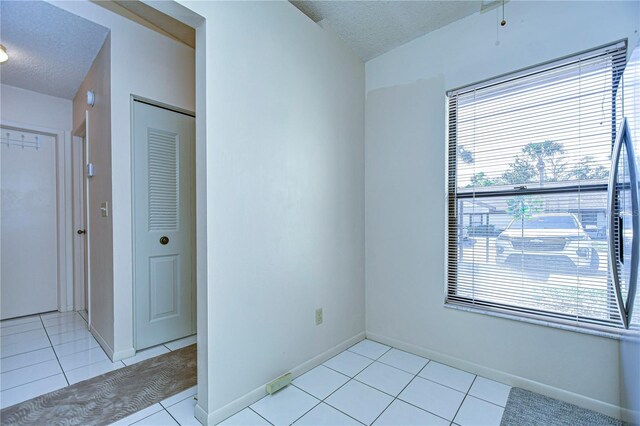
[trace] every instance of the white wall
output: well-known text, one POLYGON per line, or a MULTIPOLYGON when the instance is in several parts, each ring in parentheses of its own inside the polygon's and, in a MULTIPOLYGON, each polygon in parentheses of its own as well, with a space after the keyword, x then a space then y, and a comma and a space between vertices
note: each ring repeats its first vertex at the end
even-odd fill
MULTIPOLYGON (((111 48, 110 35, 106 39, 73 100, 73 124, 74 132, 80 131, 86 134, 88 141, 87 161, 94 165, 94 176, 87 180, 89 195, 87 217, 87 233, 84 237, 89 243, 89 276, 90 288, 89 308, 92 331, 98 334, 98 339, 112 357, 114 342, 114 318, 113 277, 114 273, 113 254, 113 214, 102 218, 100 204, 105 201, 112 205, 111 83, 111 48), (95 103, 93 107, 89 107, 86 102, 86 93, 89 89, 95 93, 95 103)), ((75 146, 79 153, 82 148, 75 146)))
POLYGON ((71 100, 51 96, 11 86, 4 84, 0 84, 0 119, 34 126, 43 127, 65 131, 70 131, 72 127, 72 104, 71 100))
POLYGON ((506 4, 507 27, 499 28, 499 10, 473 15, 406 44, 367 62, 366 139, 365 147, 366 289, 367 335, 488 375, 617 415, 620 400, 618 376, 618 341, 614 340, 444 308, 445 284, 445 90, 495 76, 627 37, 634 46, 638 36, 638 2, 528 2, 512 1, 506 4))
POLYGON ((52 4, 110 29, 111 55, 111 162, 112 192, 110 205, 113 225, 113 278, 112 301, 107 303, 113 303, 113 355, 116 359, 130 355, 133 348, 133 322, 132 201, 130 97, 136 95, 188 110, 195 110, 195 62, 193 49, 89 1, 72 2, 66 1, 51 1, 52 4))
POLYGON ((206 19, 206 118, 208 321, 207 336, 199 336, 199 351, 208 351, 208 394, 205 400, 201 391, 198 406, 209 413, 209 422, 215 422, 243 407, 237 399, 250 394, 244 403, 264 394, 264 384, 339 345, 349 339, 361 337, 364 330, 363 122, 364 64, 335 37, 310 21, 288 2, 187 2, 183 3, 206 19), (313 314, 318 307, 324 308, 324 324, 316 327, 313 314))

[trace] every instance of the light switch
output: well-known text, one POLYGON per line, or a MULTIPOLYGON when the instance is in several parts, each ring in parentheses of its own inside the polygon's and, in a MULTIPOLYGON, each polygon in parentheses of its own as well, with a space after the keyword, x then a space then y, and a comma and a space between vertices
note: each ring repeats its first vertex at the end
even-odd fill
POLYGON ((107 201, 103 202, 102 201, 100 208, 102 217, 107 217, 109 216, 109 212, 108 203, 107 201))

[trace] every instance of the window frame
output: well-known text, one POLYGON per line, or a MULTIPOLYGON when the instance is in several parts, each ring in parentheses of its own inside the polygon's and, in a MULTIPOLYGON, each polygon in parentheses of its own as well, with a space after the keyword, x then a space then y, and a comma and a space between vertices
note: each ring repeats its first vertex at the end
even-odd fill
MULTIPOLYGON (((445 184, 446 197, 445 210, 445 269, 446 273, 444 306, 448 308, 532 323, 616 339, 620 339, 627 331, 613 322, 620 319, 615 317, 611 324, 590 323, 589 318, 577 316, 578 321, 569 319, 566 314, 521 307, 516 305, 474 300, 457 294, 457 287, 459 255, 459 233, 464 230, 463 218, 458 215, 458 200, 479 199, 501 196, 525 196, 593 192, 607 193, 610 183, 569 184, 547 187, 530 188, 523 186, 503 190, 459 191, 457 185, 458 145, 457 135, 458 115, 458 95, 476 90, 561 68, 577 62, 582 55, 600 52, 608 48, 614 53, 623 49, 625 60, 621 65, 612 64, 611 123, 611 148, 613 149, 617 133, 617 98, 628 53, 628 40, 623 39, 597 47, 478 82, 453 89, 446 92, 446 150, 447 154, 445 168, 446 175, 445 184)), ((607 276, 607 287, 611 286, 611 278, 607 276)))

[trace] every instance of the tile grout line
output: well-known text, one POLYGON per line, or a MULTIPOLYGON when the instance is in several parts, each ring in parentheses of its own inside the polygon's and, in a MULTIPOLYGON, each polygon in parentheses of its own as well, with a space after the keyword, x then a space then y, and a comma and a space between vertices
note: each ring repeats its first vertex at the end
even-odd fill
MULTIPOLYGON (((408 371, 398 367, 385 362, 378 359, 378 360, 375 361, 378 362, 384 365, 395 368, 396 369, 405 372, 409 374, 415 375, 418 373, 413 373, 412 371, 408 371)), ((428 362, 424 365, 426 366, 431 360, 430 359, 421 357, 422 358, 428 362)), ((423 371, 422 370, 423 367, 425 366, 421 367, 419 371, 423 371)))
POLYGON ((322 404, 322 401, 317 398, 314 397, 318 402, 312 406, 309 410, 305 411, 303 414, 298 417, 293 421, 289 423, 289 425, 293 425, 294 424, 303 417, 315 408, 321 404, 322 404))
POLYGON ((160 404, 164 411, 179 425, 181 425, 179 421, 169 412, 167 408, 166 408, 160 404))
MULTIPOLYGON (((373 364, 374 363, 370 363, 369 365, 359 372, 352 378, 348 376, 344 375, 349 378, 349 379, 344 385, 340 386, 340 388, 345 385, 350 381, 355 381, 371 388, 375 390, 383 393, 395 399, 397 399, 420 410, 428 413, 449 422, 451 421, 438 415, 418 406, 399 398, 400 393, 409 386, 409 384, 415 380, 415 378, 420 378, 431 382, 448 388, 454 390, 456 389, 454 389, 436 382, 424 378, 420 376, 419 377, 419 373, 423 371, 423 370, 431 360, 426 360, 428 361, 416 374, 410 373, 407 374, 413 374, 414 377, 409 382, 396 397, 372 386, 356 379, 355 377, 367 368, 373 364)), ((330 406, 341 412, 343 411, 341 411, 332 405, 328 403, 326 404, 330 406)), ((392 366, 388 366, 395 368, 400 371, 404 371, 392 366)), ((332 369, 332 370, 341 374, 345 375, 344 374, 332 369)), ((388 407, 388 406, 382 411, 385 412, 388 407)), ((335 393, 339 388, 335 391, 331 394, 335 393)), ((457 390, 455 390, 458 392, 463 393, 457 390)), ((330 369, 331 369, 330 367, 326 367, 330 369)))
POLYGON ((54 353, 55 358, 57 361, 64 378, 67 383, 67 386, 71 385, 62 366, 59 359, 57 354, 54 348, 43 321, 41 316, 39 317, 48 340, 54 353))
MULTIPOLYGON (((70 369, 66 370, 62 370, 68 373, 73 372, 74 372, 81 369, 90 367, 95 365, 101 363, 108 361, 112 364, 116 364, 121 361, 112 362, 107 356, 107 359, 80 366, 70 369)), ((111 370, 109 370, 106 372, 114 371, 120 368, 126 367, 126 363, 123 367, 119 367, 111 370)), ((92 376, 82 380, 86 380, 96 376, 92 376)), ((99 347, 94 347, 96 348, 89 349, 92 350, 97 348, 99 347)), ((105 374, 106 373, 101 373, 97 375, 105 374)), ((69 355, 73 355, 75 354, 71 354, 69 355)))
MULTIPOLYGON (((399 398, 400 394, 399 394, 397 399, 398 399, 403 402, 416 408, 426 412, 444 420, 450 422, 453 420, 449 420, 441 416, 431 412, 414 404, 399 398)), ((419 375, 427 366, 432 360, 429 359, 426 365, 421 368, 412 381, 416 378, 424 379, 433 383, 439 384, 441 383, 434 382, 419 375)), ((453 388, 448 388, 451 389, 453 388)))
MULTIPOLYGON (((347 384, 350 381, 355 381, 369 387, 373 389, 381 392, 393 398, 394 398, 391 402, 374 420, 374 422, 384 413, 395 400, 399 398, 389 394, 374 387, 355 379, 355 375, 354 377, 347 381, 344 385, 340 386, 340 388, 347 384)), ((428 413, 433 415, 446 421, 450 421, 446 419, 422 408, 401 399, 399 400, 420 410, 428 413)), ((427 362, 417 373, 412 376, 414 376, 409 382, 400 392, 398 395, 399 396, 401 392, 405 390, 416 377, 420 377, 418 375, 426 366, 432 360, 427 360, 427 362)), ((341 412, 343 412, 325 401, 322 402, 324 402, 328 405, 337 410, 341 412)), ((362 370, 356 374, 356 376, 359 374, 371 365, 374 363, 370 363, 369 365, 362 370)), ((339 388, 335 391, 331 393, 335 393, 339 388)), ((331 394, 327 396, 328 399, 330 395, 331 397, 331 394)), ((403 370, 398 369, 398 370, 403 371, 403 370)), ((385 354, 381 355, 382 356, 385 354)), ((408 373, 411 374, 413 373, 408 373)))
MULTIPOLYGON (((65 316, 55 317, 50 317, 52 318, 50 319, 54 321, 49 321, 49 318, 41 319, 44 325, 46 320, 48 324, 50 322, 52 323, 46 325, 53 326, 67 324, 72 322, 76 319, 74 315, 63 315, 65 316), (60 320, 64 322, 60 322, 57 320, 60 320)), ((74 312, 74 314, 78 315, 77 312, 74 312)))
MULTIPOLYGON (((325 367, 330 369, 335 372, 339 373, 348 378, 348 380, 337 388, 332 392, 325 397, 324 399, 320 400, 321 404, 323 402, 333 408, 349 417, 354 418, 349 415, 343 412, 337 408, 327 402, 326 401, 326 400, 352 380, 353 380, 353 378, 349 376, 332 369, 332 368, 325 366, 325 367)), ((307 392, 303 389, 302 389, 297 386, 292 382, 291 384, 297 388, 317 399, 320 399, 316 397, 307 392)), ((359 422, 357 419, 353 419, 355 420, 359 422)), ((296 419, 296 421, 298 420, 300 419, 296 419)), ((370 365, 369 363, 367 366, 370 365)), ((355 374, 359 374, 359 371, 358 373, 355 374)), ((323 365, 325 364, 320 364, 323 365)), ((317 403, 316 406, 318 405, 317 403)))
MULTIPOLYGON (((99 345, 88 349, 84 349, 68 354, 60 356, 60 358, 65 358, 67 357, 76 355, 81 354, 85 352, 92 351, 99 348, 101 349, 104 354, 104 351, 99 345)), ((72 369, 68 369, 71 370, 78 368, 81 368, 82 366, 78 367, 76 367, 72 369)), ((99 362, 101 361, 97 361, 95 362, 99 362)), ((90 365, 92 364, 88 364, 86 365, 90 365)))
MULTIPOLYGON (((93 350, 99 348, 104 354, 104 351, 99 345, 91 348, 73 352, 60 357, 58 355, 54 345, 52 348, 64 374, 69 386, 72 384, 67 378, 66 373, 70 372, 84 368, 90 367, 101 362, 110 361, 107 355, 107 360, 98 361, 94 362, 81 366, 66 370, 62 366, 58 358, 63 358, 70 356, 76 355, 81 353, 93 350)), ((92 334, 91 336, 84 337, 79 339, 59 344, 58 346, 79 341, 89 337, 93 338, 92 334)), ((79 316, 85 324, 89 324, 76 312, 75 311, 75 315, 79 316)), ((127 364, 122 363, 124 367, 127 364)), ((46 325, 45 328, 45 332, 48 334, 46 331, 46 325)), ((66 316, 72 316, 71 314, 66 316)), ((113 369, 109 371, 114 371, 113 369)))
MULTIPOLYGON (((196 393, 192 395, 186 397, 168 406, 164 406, 164 404, 162 404, 162 401, 158 402, 163 408, 167 409, 190 398, 192 398, 196 399, 197 394, 197 390, 196 388, 196 393)), ((176 395, 173 395, 166 398, 164 399, 166 400, 176 395)))
MULTIPOLYGON (((268 423, 273 426, 275 425, 269 421, 264 417, 254 410, 249 406, 247 408, 251 411, 253 412, 268 423)), ((227 419, 232 417, 236 415, 237 413, 236 413, 224 420, 222 421, 226 421, 227 419)), ((241 409, 238 413, 242 411, 241 409)))
MULTIPOLYGON (((32 364, 26 365, 1 372, 0 374, 4 374, 10 372, 24 368, 26 368, 41 364, 47 362, 54 360, 54 358, 53 358, 46 360, 37 362, 32 364)), ((41 348, 43 349, 38 349, 30 352, 34 352, 37 351, 44 349, 50 349, 48 348, 41 348)), ((23 354, 19 354, 19 355, 23 355, 29 353, 29 352, 27 352, 23 354)), ((55 357, 55 352, 54 355, 55 357)))
POLYGON ((493 402, 472 394, 468 393, 466 394, 471 397, 495 406, 504 410, 506 407, 507 406, 502 406, 493 402))
POLYGON ((329 366, 322 364, 323 366, 335 372, 343 375, 351 380, 352 379, 357 375, 359 374, 371 365, 372 365, 374 361, 372 361, 372 362, 368 364, 363 368, 360 370, 352 377, 337 370, 329 366))
MULTIPOLYGON (((7 344, 7 339, 11 338, 16 340, 17 336, 24 335, 34 335, 38 332, 39 332, 44 329, 37 328, 39 329, 35 329, 9 335, 3 336, 0 340, 0 345, 3 340, 4 340, 5 347, 6 346, 12 346, 18 344, 18 342, 8 343, 7 344)), ((35 336, 28 339, 21 342, 36 341, 37 341, 39 336, 35 336)))
POLYGON ((69 341, 56 344, 54 344, 54 348, 56 346, 60 346, 68 344, 75 342, 82 341, 80 340, 86 339, 90 337, 95 339, 91 333, 89 336, 85 336, 78 339, 72 340, 69 341))
MULTIPOLYGON (((89 333, 89 336, 85 336, 75 339, 68 341, 62 342, 55 344, 55 346, 59 346, 64 344, 73 342, 78 341, 84 339, 88 337, 93 337, 93 336, 89 330, 85 330, 89 333)), ((75 330, 71 331, 53 335, 54 336, 58 336, 61 334, 72 333, 79 330, 75 330)))
POLYGON ((32 352, 39 351, 45 349, 51 348, 54 349, 50 346, 46 346, 44 347, 38 348, 30 350, 23 352, 18 353, 4 357, 0 358, 1 359, 7 359, 16 356, 24 355, 32 352))
POLYGON ((14 335, 37 330, 37 328, 19 331, 18 332, 8 333, 7 332, 14 327, 20 327, 24 325, 32 324, 34 325, 38 325, 38 329, 41 326, 37 324, 37 320, 29 323, 16 325, 17 326, 8 326, 0 329, 0 338, 14 335), (3 333, 2 330, 7 330, 3 333))
MULTIPOLYGON (((397 400, 398 400, 401 393, 417 378, 419 373, 422 372, 425 367, 429 364, 430 360, 414 375, 414 376, 403 388, 398 394, 397 396, 393 397, 393 399, 381 413, 376 417, 372 423, 372 424, 375 423, 382 414, 397 400)), ((420 409, 431 414, 435 414, 416 406, 416 408, 420 409)), ((401 401, 406 403, 407 402, 400 399, 400 401, 401 401)), ((436 416, 441 418, 441 417, 436 415, 436 416)), ((413 407, 413 404, 409 404, 412 405, 413 407)))
MULTIPOLYGON (((55 373, 50 375, 33 380, 8 388, 0 390, 3 392, 14 389, 18 387, 30 384, 59 375, 60 373, 55 373)), ((52 361, 54 360, 50 360, 48 361, 52 361)))
MULTIPOLYGON (((152 413, 140 419, 139 419, 132 423, 128 423, 128 426, 134 425, 164 410, 166 411, 163 406, 159 403, 156 403, 161 407, 159 410, 152 413)), ((153 406, 152 404, 151 406, 147 407, 119 420, 117 420, 118 422, 126 419, 126 418, 136 414, 137 413, 147 408, 149 408, 153 406)))
POLYGON ((350 415, 346 413, 326 402, 326 399, 353 379, 349 378, 343 385, 339 386, 336 390, 332 392, 324 399, 320 399, 301 388, 292 383, 291 385, 320 401, 319 404, 317 404, 311 409, 295 420, 292 424, 299 420, 310 411, 319 405, 323 403, 354 420, 359 423, 364 425, 365 424, 350 415))
MULTIPOLYGON (((386 351, 376 358, 370 357, 351 350, 359 342, 344 350, 353 354, 361 356, 371 361, 365 366, 354 374, 352 377, 325 364, 327 362, 343 353, 344 351, 330 358, 324 363, 320 364, 309 371, 321 366, 326 368, 347 378, 347 381, 341 385, 322 399, 319 398, 292 382, 293 387, 320 401, 289 424, 294 424, 311 411, 323 403, 357 422, 362 424, 362 422, 327 402, 329 398, 350 382, 353 381, 368 387, 392 398, 391 401, 373 421, 371 424, 375 423, 388 409, 396 400, 398 400, 423 412, 427 413, 454 425, 454 421, 467 397, 471 396, 485 402, 504 410, 505 407, 479 397, 474 396, 469 393, 478 377, 478 375, 472 373, 466 372, 474 376, 472 381, 465 391, 460 390, 420 375, 432 360, 427 358, 416 356, 426 361, 425 365, 419 369, 417 373, 410 372, 398 367, 386 363, 379 360, 386 354, 395 348, 390 346, 386 351), (464 396, 451 420, 445 418, 404 400, 399 397, 411 383, 418 377, 429 382, 439 385, 451 390, 464 394, 464 396), (404 386, 397 396, 395 396, 359 380, 356 377, 376 362, 386 366, 413 376, 409 382, 404 386)), ((270 424, 272 423, 256 411, 251 406, 247 406, 250 410, 270 424)), ((454 368, 445 364, 441 364, 449 367, 454 368)), ((233 417, 236 413, 226 419, 233 417)))
MULTIPOLYGON (((350 382, 353 381, 360 383, 359 381, 355 380, 355 376, 351 377, 345 374, 331 368, 323 364, 319 364, 348 378, 348 380, 328 395, 317 404, 294 421, 292 424, 296 422, 309 412, 319 405, 323 403, 354 420, 359 423, 364 424, 364 423, 355 418, 336 407, 327 402, 328 398, 350 382)), ((362 356, 372 361, 366 366, 355 374, 358 375, 363 371, 392 349, 392 347, 388 347, 388 349, 376 359, 373 359, 349 350, 349 347, 346 351, 362 356)), ((303 389, 297 386, 292 382, 291 384, 298 389, 317 399, 320 399, 307 392, 303 389)), ((361 383, 374 389, 376 389, 366 384, 361 383)), ((383 412, 389 407, 387 406, 383 412)), ((335 355, 338 356, 339 354, 335 355)))
MULTIPOLYGON (((89 331, 85 322, 83 320, 83 324, 79 324, 78 328, 76 328, 69 330, 64 331, 56 333, 51 333, 52 337, 53 336, 61 334, 74 332, 80 330, 85 330, 89 331)), ((62 325, 73 324, 71 323, 66 323, 68 324, 64 324, 62 325)), ((52 328, 55 327, 59 327, 57 326, 52 326, 52 328)))
POLYGON ((14 325, 20 325, 38 321, 39 319, 40 314, 30 314, 32 315, 28 315, 17 317, 15 317, 3 320, 0 321, 0 328, 2 328, 2 323, 6 323, 5 327, 10 327, 14 325), (29 318, 33 318, 33 321, 29 321, 23 322, 21 321, 29 318), (11 321, 12 322, 19 321, 17 320, 20 320, 20 322, 16 324, 9 324, 7 323, 11 321))
POLYGON ((478 376, 476 375, 473 380, 463 399, 458 407, 455 414, 451 420, 452 424, 454 422, 460 410, 466 399, 469 394, 468 393, 471 388, 475 382, 478 376))

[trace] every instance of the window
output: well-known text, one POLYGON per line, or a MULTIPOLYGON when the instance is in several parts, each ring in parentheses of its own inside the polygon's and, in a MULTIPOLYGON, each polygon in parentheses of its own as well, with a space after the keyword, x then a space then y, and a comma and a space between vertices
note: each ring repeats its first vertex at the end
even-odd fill
POLYGON ((626 43, 622 42, 449 92, 448 231, 448 275, 446 303, 500 313, 514 314, 544 321, 607 331, 622 326, 610 277, 607 240, 607 195, 612 146, 620 119, 616 114, 616 104, 621 96, 618 87, 626 59, 626 43))

